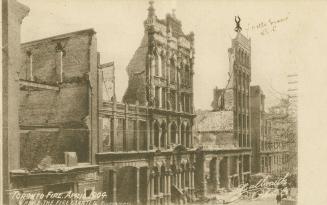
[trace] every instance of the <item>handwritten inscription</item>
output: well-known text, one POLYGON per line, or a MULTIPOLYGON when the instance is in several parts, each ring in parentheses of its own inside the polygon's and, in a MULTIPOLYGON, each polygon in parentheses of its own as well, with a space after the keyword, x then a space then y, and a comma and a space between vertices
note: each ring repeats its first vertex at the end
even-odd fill
POLYGON ((276 191, 280 186, 284 187, 287 183, 287 179, 289 175, 289 173, 288 172, 285 176, 278 179, 274 181, 269 181, 269 177, 268 176, 260 180, 259 181, 258 183, 253 185, 249 185, 248 183, 242 185, 233 191, 232 192, 228 200, 223 200, 223 204, 229 204, 236 201, 240 200, 242 197, 246 196, 250 198, 251 199, 257 199, 261 197, 264 197, 276 191))
POLYGON ((276 32, 278 28, 278 26, 287 21, 289 17, 284 17, 280 18, 274 19, 269 19, 266 21, 259 22, 258 24, 252 25, 248 24, 245 29, 247 33, 248 32, 258 31, 261 35, 266 35, 273 32, 276 32))

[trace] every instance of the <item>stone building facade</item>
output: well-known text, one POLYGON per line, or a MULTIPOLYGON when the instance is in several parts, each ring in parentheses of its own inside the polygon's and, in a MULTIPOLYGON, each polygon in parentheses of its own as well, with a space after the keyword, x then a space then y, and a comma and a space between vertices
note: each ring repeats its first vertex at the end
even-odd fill
POLYGON ((93 191, 99 190, 98 182, 100 178, 98 164, 96 166, 95 155, 98 151, 98 124, 99 120, 98 113, 101 96, 98 83, 98 60, 96 36, 93 28, 21 44, 21 65, 18 73, 19 85, 16 97, 19 101, 18 117, 19 127, 19 144, 15 148, 20 155, 18 160, 19 166, 15 169, 10 170, 10 178, 12 183, 11 192, 30 193, 67 192, 74 192, 88 195, 93 191))
POLYGON ((259 86, 251 86, 250 90, 251 104, 251 127, 253 158, 252 169, 253 173, 262 173, 280 175, 290 171, 290 163, 293 159, 290 159, 289 150, 290 146, 287 136, 287 131, 289 124, 287 121, 288 116, 286 110, 278 106, 278 111, 276 111, 277 107, 273 107, 269 112, 265 112, 265 95, 259 86))
POLYGON ((205 194, 211 191, 216 191, 220 188, 227 188, 236 187, 243 183, 248 182, 251 172, 251 137, 249 92, 251 77, 251 64, 250 60, 251 52, 251 41, 238 31, 235 38, 232 41, 232 47, 228 49, 229 57, 229 79, 226 88, 220 89, 216 88, 214 91, 214 99, 212 103, 213 111, 199 112, 196 121, 197 142, 200 147, 197 157, 197 180, 196 184, 200 193, 205 194))
POLYGON ((148 11, 148 16, 144 23, 145 30, 143 40, 126 68, 129 78, 128 87, 123 98, 123 103, 117 102, 115 98, 111 101, 104 101, 100 110, 102 144, 100 152, 96 155, 98 163, 103 174, 103 185, 102 190, 109 193, 108 202, 128 202, 134 204, 155 204, 186 203, 193 200, 194 191, 195 153, 193 147, 193 135, 192 131, 194 114, 193 109, 193 63, 194 59, 193 34, 184 35, 181 23, 174 14, 167 14, 166 19, 159 19, 155 14, 155 10, 151 2, 148 11))

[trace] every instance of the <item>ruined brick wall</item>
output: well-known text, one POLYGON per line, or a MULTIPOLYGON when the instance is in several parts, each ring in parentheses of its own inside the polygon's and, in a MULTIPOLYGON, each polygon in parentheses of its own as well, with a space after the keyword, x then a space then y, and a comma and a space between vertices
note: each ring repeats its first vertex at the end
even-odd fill
POLYGON ((234 105, 234 93, 233 89, 214 89, 214 92, 213 101, 211 105, 213 109, 213 111, 224 110, 232 110, 234 105))
POLYGON ((125 102, 129 104, 135 104, 136 101, 138 101, 140 105, 145 105, 147 101, 146 98, 146 63, 148 51, 148 35, 146 31, 141 42, 141 44, 135 52, 126 69, 129 77, 128 87, 125 93, 123 98, 123 102, 125 102))
POLYGON ((34 81, 37 82, 51 84, 55 84, 58 80, 58 75, 57 71, 60 61, 58 54, 59 50, 58 45, 61 45, 63 52, 62 64, 63 70, 64 82, 68 82, 78 78, 82 78, 89 70, 89 64, 90 60, 89 56, 90 38, 90 33, 93 30, 85 30, 87 31, 67 36, 62 35, 55 38, 50 38, 42 40, 34 41, 22 44, 21 54, 22 52, 22 66, 19 73, 20 79, 25 79, 30 67, 30 58, 28 54, 30 52, 32 59, 32 66, 34 81))
POLYGON ((79 84, 69 84, 58 92, 50 90, 34 91, 20 91, 20 101, 19 118, 20 124, 25 126, 32 125, 49 125, 53 124, 66 126, 71 123, 80 125, 84 124, 84 119, 87 117, 88 113, 89 100, 88 95, 88 89, 87 85, 79 84))
POLYGON ((227 110, 233 110, 234 102, 234 93, 233 89, 225 89, 224 96, 224 102, 225 106, 223 107, 227 110))
POLYGON ((209 146, 213 146, 211 145, 217 146, 223 148, 234 148, 237 146, 237 142, 234 137, 233 132, 199 132, 198 134, 197 132, 195 138, 197 138, 197 145, 202 146, 200 145, 209 146))
POLYGON ((64 164, 64 152, 76 152, 79 162, 88 162, 88 146, 89 142, 88 137, 88 133, 87 129, 64 129, 60 131, 42 130, 33 130, 26 133, 21 133, 20 138, 20 167, 23 168, 31 169, 35 168, 46 155, 52 157, 52 164, 64 164))
POLYGON ((58 87, 60 91, 32 87, 28 87, 20 90, 20 97, 19 120, 21 128, 25 130, 25 134, 21 134, 21 166, 30 168, 34 166, 46 155, 50 155, 53 159, 53 163, 64 163, 64 151, 70 151, 77 152, 78 162, 87 162, 89 159, 89 139, 96 135, 97 130, 90 127, 97 127, 97 116, 97 112, 90 112, 97 109, 98 104, 97 95, 97 64, 93 64, 97 62, 96 43, 93 36, 94 30, 85 30, 77 32, 22 44, 23 65, 20 71, 20 79, 58 87), (47 132, 48 127, 54 127, 59 130, 56 132, 47 132), (58 49, 61 49, 63 55, 58 55, 58 49), (31 70, 34 78, 28 78, 31 70), (60 76, 61 72, 58 72, 62 65, 62 79, 60 76), (57 48, 59 44, 62 48, 57 48), (29 55, 33 56, 31 60, 29 55), (89 131, 93 130, 94 134, 89 131))

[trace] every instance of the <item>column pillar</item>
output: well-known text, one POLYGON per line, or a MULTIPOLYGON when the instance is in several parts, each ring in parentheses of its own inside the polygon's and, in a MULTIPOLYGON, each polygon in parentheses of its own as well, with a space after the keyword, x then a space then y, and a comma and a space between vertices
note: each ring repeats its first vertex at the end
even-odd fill
POLYGON ((186 184, 185 185, 186 180, 186 173, 184 169, 182 173, 183 177, 182 186, 185 190, 186 184))
POLYGON ((114 97, 113 105, 112 109, 113 109, 112 127, 113 131, 112 130, 113 135, 111 137, 111 148, 110 146, 111 151, 116 151, 115 142, 116 144, 117 128, 117 120, 116 116, 115 112, 116 114, 116 109, 117 103, 115 98, 114 97))
POLYGON ((242 164, 241 169, 241 184, 245 183, 244 182, 244 155, 241 155, 241 166, 242 164))
POLYGON ((241 180, 240 176, 241 172, 240 174, 240 161, 238 155, 237 157, 236 161, 237 160, 236 167, 237 173, 238 183, 239 185, 241 180))
POLYGON ((219 182, 220 175, 219 171, 220 167, 220 160, 222 159, 218 158, 216 160, 216 189, 217 191, 220 187, 220 180, 219 182))
POLYGON ((110 171, 112 172, 112 177, 113 191, 112 202, 115 203, 117 202, 117 171, 115 170, 110 171))
POLYGON ((138 166, 136 169, 136 204, 140 204, 140 169, 138 166))
POLYGON ((226 172, 227 170, 227 188, 229 189, 231 187, 230 172, 230 157, 228 157, 226 158, 227 162, 226 160, 227 168, 226 172))
POLYGON ((164 148, 167 149, 168 147, 168 125, 166 122, 166 126, 164 136, 164 148))
POLYGON ((179 188, 182 188, 181 173, 181 171, 179 170, 178 176, 179 188))
POLYGON ((181 129, 182 125, 181 127, 181 122, 179 119, 178 128, 178 138, 177 136, 178 140, 177 138, 177 144, 182 144, 181 139, 181 129))
POLYGON ((170 121, 168 118, 167 123, 167 148, 169 149, 170 148, 171 140, 171 130, 170 125, 170 121))
POLYGON ((146 121, 147 135, 146 145, 147 143, 146 147, 147 146, 146 150, 148 150, 152 149, 151 142, 151 133, 152 135, 151 130, 151 122, 148 118, 146 121))
POLYGON ((202 173, 203 171, 203 175, 202 178, 203 176, 202 182, 203 180, 203 195, 206 196, 207 192, 207 182, 206 169, 207 163, 208 163, 206 159, 204 158, 203 164, 203 168, 202 173))
POLYGON ((172 174, 171 176, 171 171, 169 171, 168 176, 168 185, 167 183, 168 187, 168 204, 172 203, 171 202, 171 178, 172 174))
POLYGON ((162 99, 161 101, 162 93, 162 89, 160 86, 158 90, 159 91, 158 98, 159 104, 159 108, 162 108, 162 99))
POLYGON ((136 129, 133 131, 137 132, 135 134, 135 148, 138 152, 140 148, 139 145, 139 133, 140 135, 139 126, 139 121, 138 117, 139 109, 138 105, 139 105, 138 101, 136 101, 136 129))
POLYGON ((158 145, 157 149, 160 149, 161 147, 161 137, 163 137, 162 134, 162 129, 160 123, 159 125, 159 136, 157 137, 159 137, 158 141, 158 145))
POLYGON ((193 196, 195 188, 194 183, 195 180, 194 175, 194 167, 192 167, 191 178, 191 182, 192 194, 193 196))
POLYGON ((163 189, 164 197, 164 204, 167 204, 167 200, 168 202, 167 198, 168 192, 167 188, 168 182, 167 183, 168 179, 166 171, 164 174, 163 172, 163 177, 164 181, 163 179, 164 185, 163 189))
POLYGON ((153 171, 151 174, 151 195, 150 193, 151 199, 151 203, 154 199, 154 186, 155 174, 153 171))
POLYGON ((191 122, 191 126, 189 132, 190 142, 190 146, 189 144, 190 148, 193 148, 193 133, 192 129, 193 123, 193 119, 191 122))
POLYGON ((187 174, 188 174, 188 186, 190 190, 192 187, 192 170, 190 167, 189 170, 187 174))
POLYGON ((124 127, 123 142, 123 150, 126 151, 127 151, 128 146, 127 148, 128 141, 127 143, 128 136, 127 138, 128 133, 130 130, 128 129, 129 125, 127 124, 129 124, 128 120, 129 122, 127 115, 128 109, 128 105, 126 102, 125 107, 125 112, 124 110, 125 114, 124 112, 125 117, 124 121, 125 121, 124 127))
POLYGON ((161 192, 160 191, 161 183, 161 179, 160 181, 161 177, 161 173, 159 170, 158 173, 156 177, 157 183, 157 192, 158 190, 157 201, 156 199, 158 205, 160 201, 160 197, 158 197, 162 194, 160 194, 161 192))
POLYGON ((153 147, 151 148, 149 149, 154 149, 154 122, 155 121, 151 120, 151 143, 150 147, 153 147))
POLYGON ((147 168, 147 204, 150 204, 151 202, 151 184, 152 180, 151 179, 151 173, 149 168, 147 168))

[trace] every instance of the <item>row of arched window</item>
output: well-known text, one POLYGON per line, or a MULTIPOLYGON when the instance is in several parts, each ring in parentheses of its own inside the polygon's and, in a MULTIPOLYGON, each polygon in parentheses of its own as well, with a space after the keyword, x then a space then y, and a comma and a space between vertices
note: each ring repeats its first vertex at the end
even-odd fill
POLYGON ((236 58, 242 65, 246 66, 250 66, 250 56, 246 51, 241 48, 238 48, 236 52, 236 58))
POLYGON ((247 134, 239 134, 238 138, 239 140, 239 147, 251 147, 250 136, 247 134))
POLYGON ((235 76, 235 78, 237 86, 244 88, 247 92, 248 91, 250 83, 250 79, 248 75, 244 73, 242 74, 239 72, 237 72, 235 76))
POLYGON ((180 169, 176 169, 176 165, 172 165, 170 169, 165 167, 165 165, 161 165, 160 167, 153 167, 152 172, 154 183, 153 195, 157 195, 160 193, 164 193, 165 191, 165 187, 168 185, 166 179, 165 181, 165 177, 167 170, 170 170, 171 174, 171 183, 179 188, 183 189, 187 187, 192 188, 192 183, 193 179, 192 178, 193 174, 194 170, 190 168, 190 163, 185 163, 187 164, 181 164, 180 169))
POLYGON ((237 92, 237 97, 236 102, 238 102, 238 105, 240 109, 248 109, 249 103, 249 96, 248 92, 247 94, 245 93, 237 92))
POLYGON ((172 59, 169 60, 169 64, 165 62, 167 62, 164 56, 160 55, 155 55, 155 59, 152 59, 151 66, 151 72, 152 76, 163 77, 161 78, 169 79, 170 83, 175 83, 177 82, 178 74, 180 78, 180 82, 182 85, 189 86, 191 83, 191 77, 192 77, 190 69, 188 65, 186 65, 182 66, 180 73, 177 72, 176 64, 174 60, 172 59))
MULTIPOLYGON (((174 90, 170 90, 170 94, 168 94, 168 92, 167 88, 163 87, 156 86, 155 89, 155 106, 156 108, 169 109, 175 111, 176 109, 177 104, 177 100, 176 91, 174 90), (168 102, 170 102, 170 105, 168 105, 168 102)), ((180 98, 180 103, 179 101, 181 111, 186 112, 191 112, 192 110, 192 95, 188 93, 181 93, 180 98)))
POLYGON ((188 125, 181 124, 181 136, 179 136, 178 131, 178 127, 175 122, 171 123, 170 126, 170 139, 168 139, 168 129, 166 122, 162 122, 161 124, 157 121, 155 121, 153 127, 153 138, 154 142, 153 143, 155 147, 160 148, 165 148, 169 145, 174 144, 180 144, 185 146, 186 147, 191 147, 192 141, 191 136, 192 138, 191 127, 187 124, 188 125))
POLYGON ((186 147, 192 147, 192 133, 191 126, 187 123, 183 123, 179 126, 175 121, 168 124, 164 121, 160 124, 157 120, 153 122, 152 127, 152 132, 150 136, 150 143, 148 144, 148 135, 147 131, 148 129, 147 122, 142 120, 136 120, 128 118, 129 119, 119 118, 114 119, 112 118, 102 118, 102 133, 103 147, 104 151, 126 151, 143 150, 147 150, 148 145, 153 145, 153 147, 158 148, 167 148, 173 145, 178 145, 180 144, 186 147))

